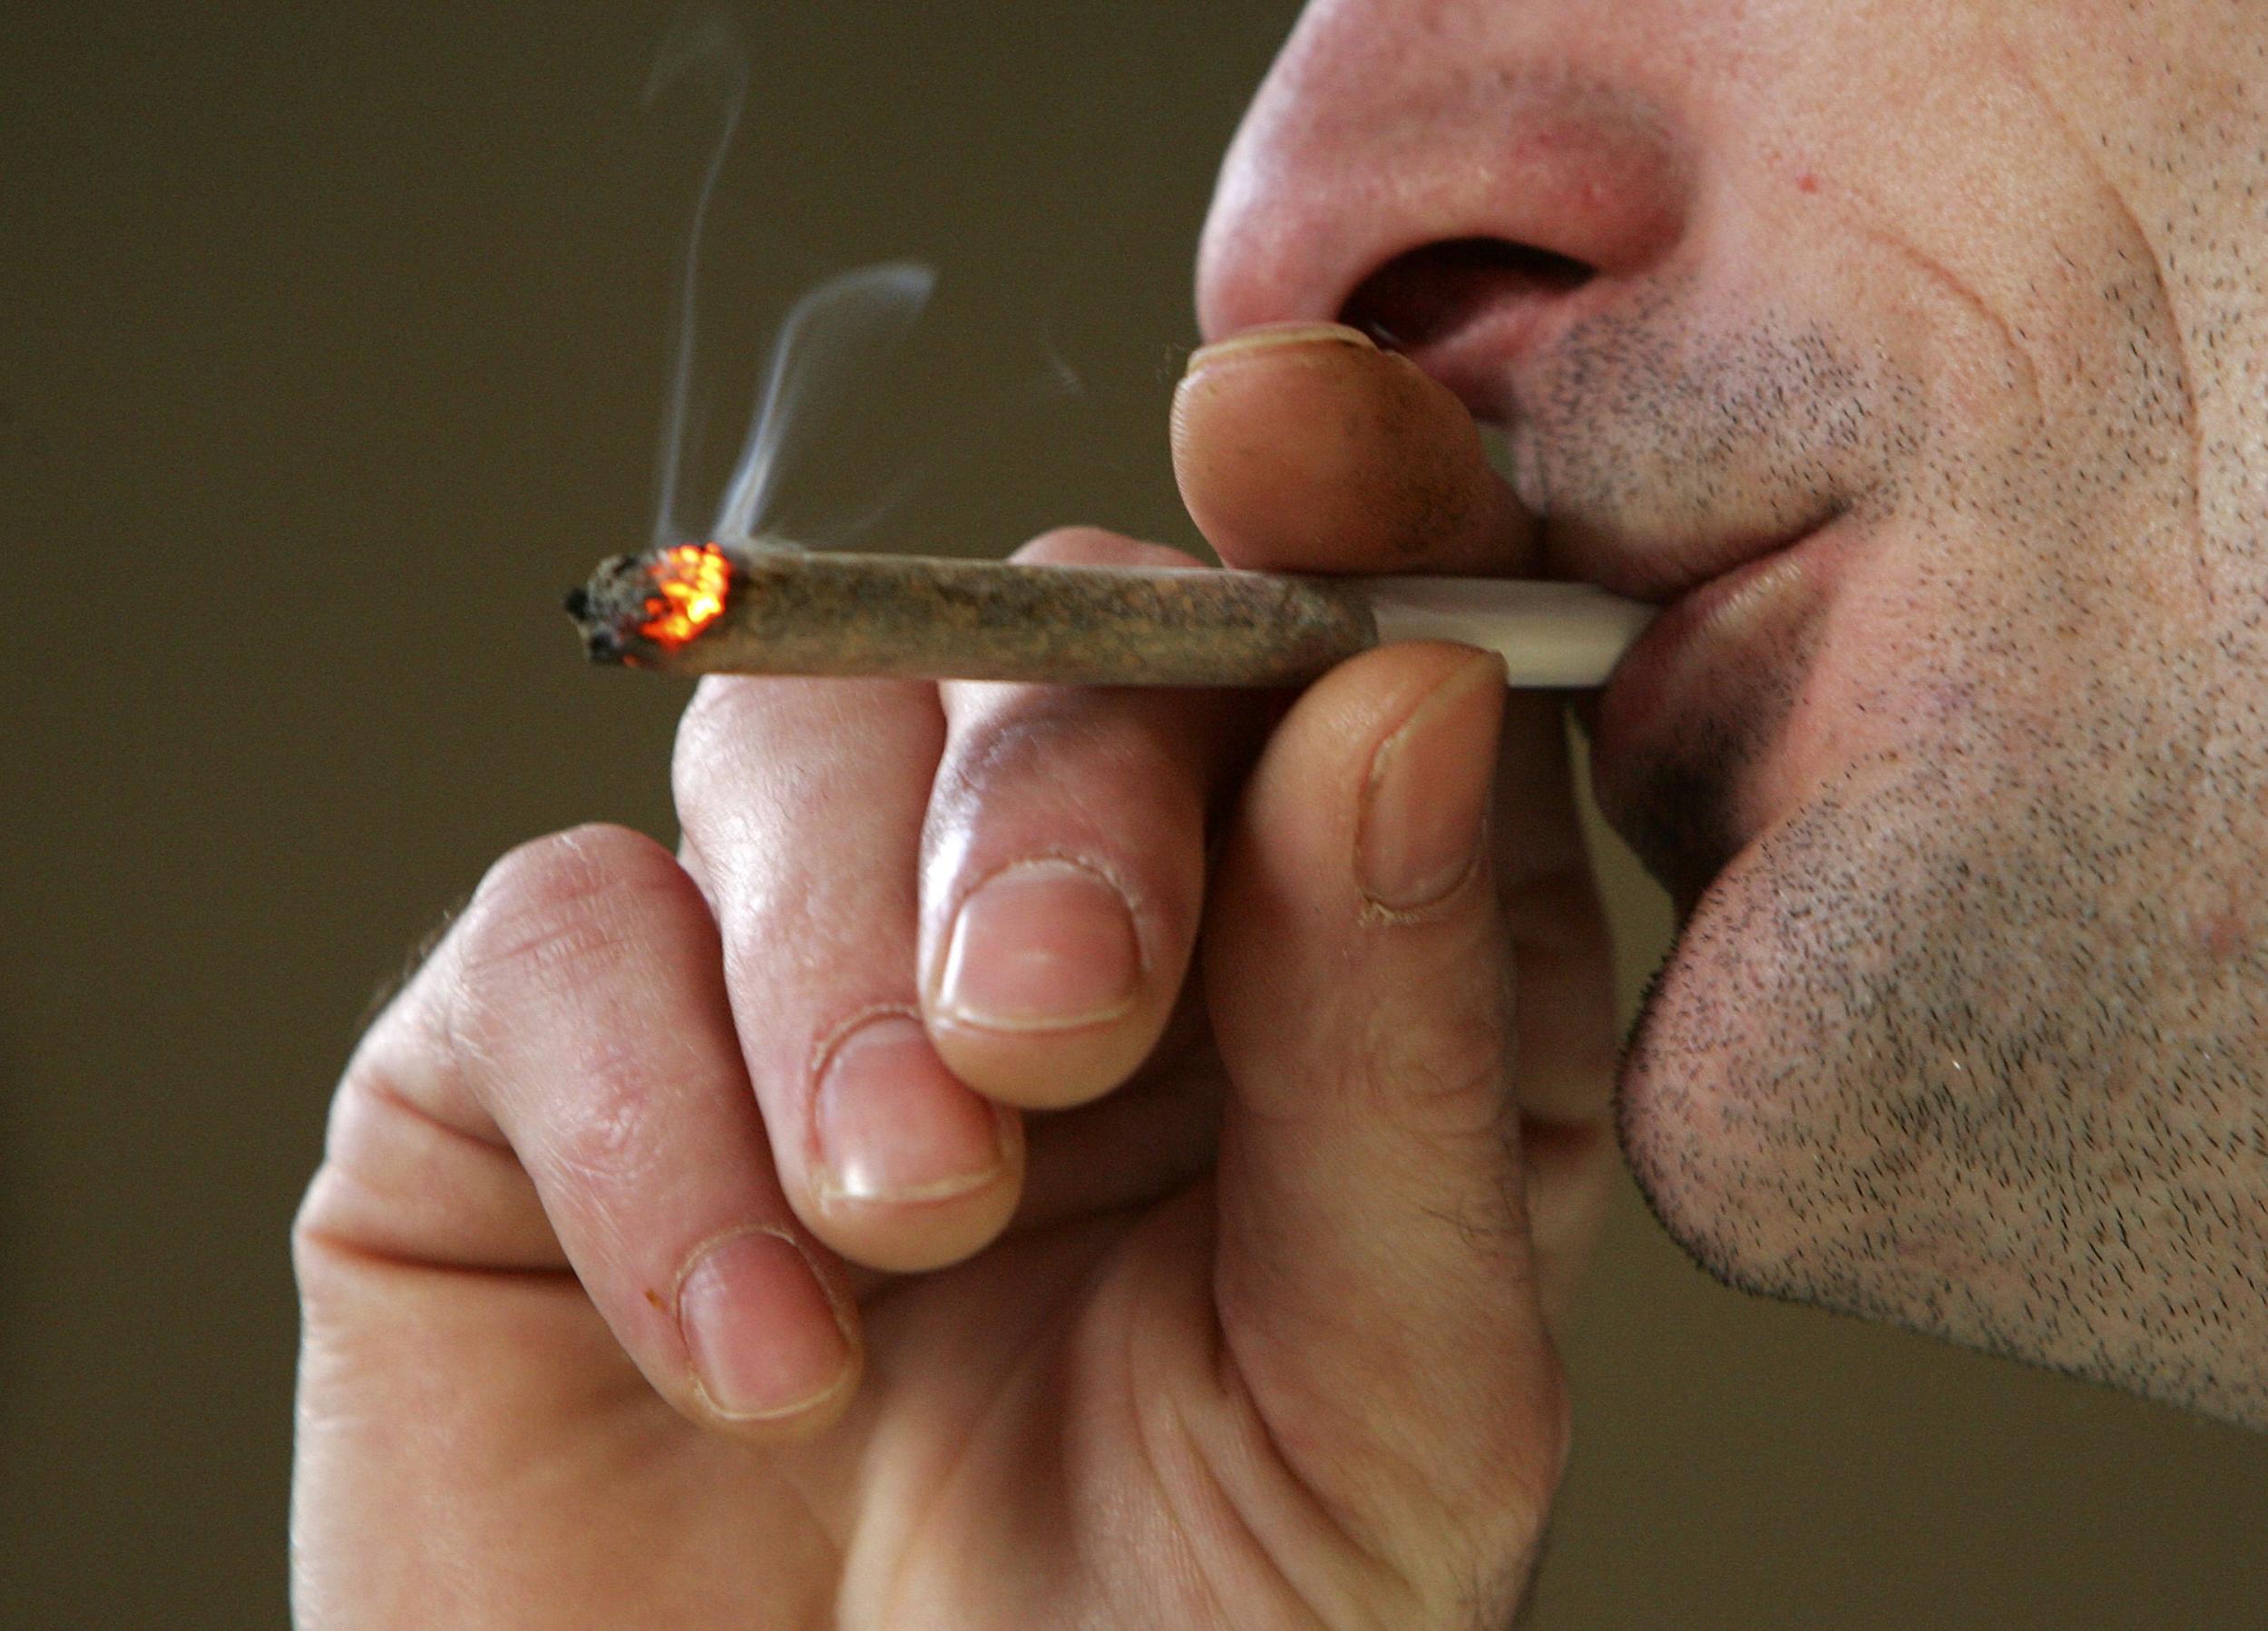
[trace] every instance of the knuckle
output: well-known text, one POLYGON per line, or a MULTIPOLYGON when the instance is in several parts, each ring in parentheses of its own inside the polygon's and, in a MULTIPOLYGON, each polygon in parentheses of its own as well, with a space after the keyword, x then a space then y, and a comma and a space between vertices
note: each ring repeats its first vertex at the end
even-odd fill
MULTIPOLYGON (((672 788, 681 822, 696 841, 728 849, 736 839, 757 837, 773 826, 807 818, 833 798, 870 796, 875 786, 914 772, 925 782, 941 732, 937 688, 929 682, 709 676, 702 680, 680 718, 672 757, 672 788)), ((714 850, 707 852, 712 864, 724 858, 714 850)))
POLYGON ((1094 562, 1109 560, 1134 542, 1121 535, 1094 525, 1076 524, 1055 527, 1033 537, 1012 552, 1011 559, 1019 562, 1038 564, 1094 562))
POLYGON ((782 751, 784 743, 805 737, 826 738, 875 730, 871 695, 845 690, 844 682, 714 675, 703 677, 680 717, 672 751, 671 787, 682 824, 693 834, 730 826, 751 811, 793 805, 803 783, 820 772, 807 755, 782 751))
POLYGON ((304 1317, 313 1324, 322 1323, 351 1292, 351 1272, 355 1265, 354 1256, 342 1246, 327 1197, 329 1186, 325 1168, 311 1183, 293 1220, 289 1236, 290 1259, 295 1285, 304 1317))
POLYGON ((1002 692, 960 719, 940 777, 940 796, 973 798, 991 788, 1027 788, 1069 808, 1118 816, 1188 798, 1198 774, 1187 748, 1196 723, 1176 709, 1159 710, 1151 699, 1100 696, 1074 688, 1032 686, 1002 692))
MULTIPOLYGON (((642 1136, 652 1095, 652 1066, 602 1024, 560 1062, 574 1088, 513 1080, 529 1031, 566 1003, 612 1000, 625 988, 621 972, 687 923, 708 921, 687 877, 661 846, 627 829, 591 825, 536 840, 512 850, 492 867, 435 953, 371 1026, 346 1066, 330 1105, 322 1161, 303 1195, 289 1231, 294 1267, 305 1296, 354 1275, 359 1254, 387 1251, 419 1234, 415 1222, 442 1204, 429 1187, 443 1171, 489 1185, 513 1156, 503 1128, 513 1103, 543 1121, 537 1139, 570 1174, 636 1175, 649 1153, 642 1136)), ((523 1123, 512 1133, 513 1146, 532 1130, 523 1123)))
POLYGON ((729 762, 738 745, 748 734, 748 711, 753 702, 753 688, 728 678, 707 676, 700 680, 679 718, 672 755, 672 778, 679 806, 699 804, 699 795, 719 765, 729 762))
POLYGON ((333 1167, 327 1160, 314 1175, 301 1196, 289 1226, 289 1242, 295 1278, 303 1288, 325 1271, 333 1258, 327 1241, 337 1206, 331 1196, 336 1186, 333 1167))
MULTIPOLYGON (((799 682, 705 676, 680 717, 671 759, 671 790, 682 827, 709 864, 731 872, 730 860, 742 843, 799 805, 813 802, 815 784, 824 781, 828 768, 804 756, 777 751, 782 723, 796 710, 822 713, 841 707, 838 700, 799 682)), ((865 722, 845 717, 839 723, 851 731, 865 722)))
POLYGON ((956 736, 940 778, 950 788, 972 792, 984 785, 1028 777, 1045 786, 1060 776, 1064 754, 1091 747, 1107 728, 1076 696, 1054 687, 1019 687, 1013 695, 1002 697, 994 706, 969 718, 956 736))
POLYGON ((1196 557, 1168 546, 1138 540, 1098 527, 1082 525, 1056 528, 1038 536, 1018 549, 1011 558, 1020 563, 1168 567, 1197 567, 1205 564, 1196 557))
POLYGON ((482 880, 460 924, 459 968, 468 976, 546 954, 560 939, 605 941, 624 901, 651 890, 664 871, 675 869, 675 862, 650 840, 626 829, 594 824, 552 835, 518 845, 497 861, 482 880))
POLYGON ((651 1060, 620 1046, 601 1046, 581 1058, 572 1092, 555 1102, 547 1140, 547 1165, 572 1185, 602 1186, 634 1184, 644 1176, 658 1152, 654 1138, 653 1105, 658 1087, 651 1060))
POLYGON ((457 926, 453 966, 439 1030, 446 1045, 477 1054, 488 1026, 513 1022, 528 997, 583 990, 650 941, 654 921, 690 884, 669 853, 650 839, 626 829, 593 824, 535 840, 509 852, 490 869, 457 926))
POLYGON ((319 1320, 360 1294, 372 1261, 396 1261, 407 1256, 395 1222, 398 1199, 337 1158, 327 1159, 311 1177, 291 1221, 288 1235, 290 1265, 302 1310, 310 1320, 319 1320))
POLYGON ((974 729, 941 767, 924 833, 925 863, 957 873, 967 865, 998 861, 1003 844, 1013 853, 1077 855, 1107 870, 1149 871, 1162 834, 1178 830, 1172 819, 1178 802, 1164 791, 1172 786, 1172 771, 1100 721, 1066 716, 1042 705, 1040 711, 992 718, 974 729))
POLYGON ((295 1261, 302 1274, 337 1263, 341 1241, 384 1234, 394 1187, 385 1177, 398 1152, 405 1120, 434 1120, 478 1138, 487 1136, 485 1118, 470 1103, 441 1006, 445 980, 436 957, 385 1008, 357 1044, 343 1070, 328 1108, 321 1160, 294 1215, 291 1235, 295 1261))
POLYGON ((651 1108, 661 1065, 631 1032, 603 1024, 574 1027, 572 1051, 554 1060, 561 1078, 539 1084, 508 1082, 505 1063, 523 1053, 518 1032, 564 1003, 604 1006, 643 986, 632 972, 681 925, 709 921, 673 856, 644 835, 613 826, 590 825, 534 841, 509 853, 490 871, 461 922, 449 982, 431 1021, 444 1072, 464 1084, 464 1097, 507 1121, 540 1120, 540 1138, 529 1125, 517 1126, 514 1141, 533 1138, 521 1151, 562 1179, 560 1204, 573 1206, 581 1196, 639 1178, 654 1155, 651 1108), (498 1101, 507 1098, 520 1106, 516 1116, 506 1117, 498 1101))

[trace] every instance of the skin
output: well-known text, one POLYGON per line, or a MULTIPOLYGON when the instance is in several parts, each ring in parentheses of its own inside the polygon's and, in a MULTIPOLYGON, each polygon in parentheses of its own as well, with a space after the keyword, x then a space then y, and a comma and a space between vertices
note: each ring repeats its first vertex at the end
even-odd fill
MULTIPOLYGON (((1369 653, 1293 700, 785 680, 705 683, 679 739, 679 855, 614 829, 578 829, 508 855, 355 1055, 294 1239, 306 1315, 294 1518, 295 1606, 308 1624, 1496 1625, 1523 1595, 1564 1454, 1566 1397, 1551 1335, 1596 1220, 1613 1099, 1628 1157, 1671 1232, 1730 1281, 1895 1321, 2257 1424, 2268 1419, 2261 1073, 2261 551, 2259 207, 2268 19, 2244 5, 1533 5, 1322 0, 1306 13, 1231 151, 1200 263, 1205 351, 1176 400, 1174 453, 1190 513, 1232 564, 1284 569, 1580 574, 1666 600, 1765 546, 1803 542, 1666 615, 1689 630, 1595 703, 1601 801, 1679 898, 1683 929, 1614 1080, 1604 938, 1572 820, 1557 705, 1504 693, 1490 659, 1436 645, 1369 653), (989 945, 953 926, 980 884, 1009 881, 989 945), (1503 430, 1511 481, 1486 466, 1474 420, 1503 430)), ((1049 560, 1157 560, 1154 547, 1079 531, 1032 546, 1049 560)))
POLYGON ((2268 1421, 2268 1138, 2262 1127, 2260 705, 2263 292, 2257 277, 2267 21, 2255 7, 2206 5, 1402 6, 1383 40, 1375 6, 1314 7, 1242 135, 1207 253, 1207 319, 1224 329, 1325 306, 1383 328, 1508 435, 1520 487, 1558 567, 1647 593, 1716 558, 1715 542, 1830 529, 1778 564, 1675 659, 1667 709, 1633 707, 1618 683, 1599 708, 1601 802, 1678 898, 1685 923, 1639 1025, 1618 1088, 1625 1148, 1662 1221, 1705 1265, 1735 1284, 1890 1320, 2259 1425, 2268 1421), (1589 276, 1501 259, 1482 272, 1442 245, 1479 235, 1566 257, 1589 276))

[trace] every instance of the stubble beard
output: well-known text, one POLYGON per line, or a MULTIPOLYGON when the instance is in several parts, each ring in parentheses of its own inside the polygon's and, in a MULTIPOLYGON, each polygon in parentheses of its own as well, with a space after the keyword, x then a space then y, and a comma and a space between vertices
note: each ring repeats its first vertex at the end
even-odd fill
POLYGON ((2259 1074, 2268 1039, 2252 1000, 2268 962, 2258 947, 2200 933, 2188 893, 2194 779, 2166 762, 2107 761, 2088 751, 2020 751, 1989 720, 1928 747, 1857 766, 1746 850, 1701 894, 1640 1012, 1622 1069, 1617 1107, 1625 1148, 1641 1189, 1668 1231, 1710 1272, 1735 1287, 1875 1318, 2259 1425, 2268 1418, 2268 1136, 2259 1074))

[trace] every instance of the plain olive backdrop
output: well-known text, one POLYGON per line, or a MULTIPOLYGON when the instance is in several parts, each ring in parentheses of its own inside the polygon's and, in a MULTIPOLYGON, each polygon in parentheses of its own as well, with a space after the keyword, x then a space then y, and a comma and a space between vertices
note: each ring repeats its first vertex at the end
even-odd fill
MULTIPOLYGON (((664 770, 677 689, 582 666, 556 598, 599 554, 647 539, 673 288, 707 124, 698 95, 640 105, 666 5, 13 5, 0 20, 0 515, 8 553, 0 792, 0 1622, 30 1626, 259 1626, 281 1620, 294 1311, 285 1236, 349 1041, 410 948, 513 841, 591 817, 671 834, 664 770)), ((919 479, 865 537, 885 547, 998 553, 1049 523, 1089 521, 1186 542, 1164 450, 1164 410, 1190 328, 1190 254, 1218 153, 1292 15, 1282 0, 991 0, 960 5, 834 0, 741 8, 752 60, 748 112, 719 196, 700 351, 708 432, 689 489, 709 500, 779 313, 815 277, 885 256, 925 259, 943 278, 922 360, 851 416, 881 436, 826 435, 791 474, 820 533, 910 457, 919 479)), ((1535 1626, 2245 1626, 2268 1623, 2260 1593, 2268 1447, 2253 1437, 2013 1365, 1717 1288, 1666 1242, 1625 1187, 1570 1353, 1579 1428, 1535 1626)), ((1661 903, 1613 860, 1628 995, 1660 952, 1661 903)))

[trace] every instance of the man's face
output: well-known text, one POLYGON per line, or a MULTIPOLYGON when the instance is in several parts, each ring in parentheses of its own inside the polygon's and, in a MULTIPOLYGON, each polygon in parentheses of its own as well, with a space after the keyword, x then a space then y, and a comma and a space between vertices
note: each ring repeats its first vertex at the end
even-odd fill
POLYGON ((1204 250, 1199 298, 1207 331, 1334 316, 1382 330, 1504 432, 1515 479, 1562 570, 1672 605, 1598 704, 1595 763, 1602 805, 1679 900, 1685 924, 1637 1028, 1621 1088, 1627 1148, 1664 1222, 1712 1269, 1742 1285, 1853 1309, 2268 1425, 2268 1130, 2262 867, 2268 847, 2268 10, 2252 5, 1906 0, 1315 0, 1264 89, 1228 161, 1204 250))

